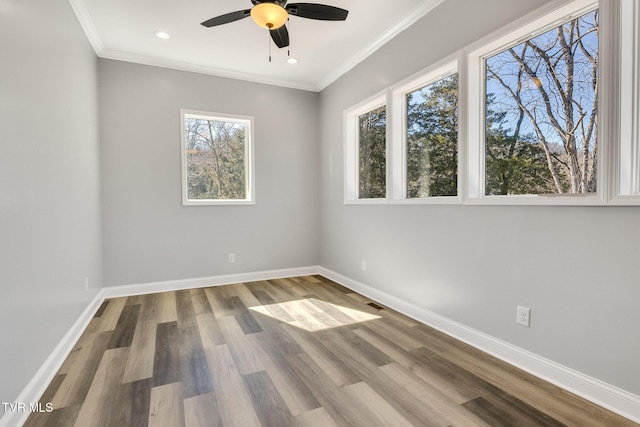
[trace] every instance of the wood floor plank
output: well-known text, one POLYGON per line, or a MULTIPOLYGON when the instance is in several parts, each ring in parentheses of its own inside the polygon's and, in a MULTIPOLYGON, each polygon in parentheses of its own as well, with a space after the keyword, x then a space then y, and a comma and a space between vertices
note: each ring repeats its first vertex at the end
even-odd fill
POLYGON ((213 388, 204 349, 202 344, 197 326, 191 326, 184 328, 179 328, 179 348, 181 360, 181 374, 183 397, 188 398, 212 392, 213 388))
POLYGON ((143 300, 141 312, 141 321, 150 321, 152 320, 157 322, 161 296, 161 293, 147 294, 143 300))
POLYGON ((377 368, 386 374, 388 378, 395 382, 404 390, 407 395, 419 397, 419 401, 424 405, 418 411, 426 411, 428 416, 435 421, 436 425, 450 425, 463 426, 470 425, 482 427, 483 426, 489 427, 490 425, 485 422, 470 411, 466 410, 459 404, 452 400, 440 389, 435 387, 428 382, 424 381, 405 368, 395 363, 394 363, 377 368))
POLYGON ((130 417, 131 411, 130 402, 127 395, 121 391, 122 377, 124 372, 125 362, 129 352, 129 348, 124 347, 106 350, 94 377, 75 424, 78 427, 122 425, 130 425, 130 417))
POLYGON ((201 340, 204 348, 212 348, 226 343, 224 337, 216 319, 212 311, 210 312, 204 312, 196 315, 196 321, 200 335, 201 340))
MULTIPOLYGON (((157 328, 157 324, 155 320, 141 321, 136 325, 131 344, 131 351, 127 361, 122 383, 126 383, 151 378, 153 374, 156 344, 157 328)), ((144 316, 140 314, 141 319, 144 316)))
POLYGON ((467 388, 459 389, 449 386, 449 380, 426 364, 418 357, 412 353, 400 347, 400 343, 369 329, 369 325, 364 325, 354 332, 391 357, 399 365, 409 370, 415 375, 440 390, 450 399, 458 404, 462 404, 479 396, 476 392, 467 388))
POLYGON ((244 285, 260 303, 259 305, 270 304, 274 303, 287 301, 288 295, 277 288, 274 288, 267 280, 261 281, 245 282, 244 285), (284 296, 279 298, 279 294, 284 296))
POLYGON ((401 427, 412 427, 412 424, 366 383, 362 382, 346 386, 344 391, 362 408, 357 412, 369 415, 366 426, 376 426, 384 427, 388 426, 401 427))
POLYGON ((388 318, 383 320, 377 320, 368 322, 363 326, 372 330, 389 339, 401 347, 405 350, 413 350, 424 346, 424 342, 417 339, 408 334, 403 326, 393 323, 388 318))
POLYGON ((330 379, 322 367, 318 366, 314 360, 306 353, 288 357, 288 360, 294 370, 311 391, 314 396, 338 426, 362 426, 367 419, 355 411, 355 405, 352 398, 348 395, 330 379))
POLYGON ((148 415, 150 410, 150 401, 152 381, 151 379, 146 379, 132 382, 128 384, 129 395, 127 396, 130 402, 131 409, 130 420, 130 427, 147 427, 149 419, 148 415))
POLYGON ((362 338, 353 331, 347 328, 340 328, 342 329, 328 331, 328 334, 334 338, 328 344, 332 344, 340 348, 344 354, 361 361, 365 360, 375 366, 383 366, 394 362, 394 360, 379 349, 362 338))
POLYGON ((114 330, 120 317, 122 311, 126 303, 127 297, 123 297, 121 298, 114 298, 110 299, 108 304, 102 314, 99 318, 99 322, 95 322, 95 328, 90 331, 92 332, 97 332, 110 331, 114 330))
POLYGON ((109 349, 125 347, 129 347, 132 341, 138 319, 141 306, 138 304, 136 305, 125 305, 118 320, 110 341, 107 347, 109 349))
POLYGON ((191 296, 194 309, 194 312, 196 316, 204 314, 213 314, 213 312, 205 293, 203 288, 191 289, 191 296))
POLYGON ((179 332, 176 321, 171 322, 157 324, 156 341, 156 345, 154 357, 153 382, 154 387, 181 381, 181 361, 179 345, 179 332))
POLYGON ((82 348, 76 357, 74 364, 70 369, 52 400, 52 404, 55 409, 61 408, 84 402, 87 393, 111 337, 112 331, 92 333, 91 338, 82 348))
POLYGON ((196 320, 195 311, 193 306, 193 302, 190 290, 181 290, 176 292, 176 311, 177 323, 179 328, 186 328, 196 325, 196 320))
POLYGON ((296 427, 338 427, 338 426, 323 407, 322 407, 303 413, 295 417, 293 424, 296 427))
POLYGON ((55 395, 64 381, 66 374, 62 374, 58 373, 53 379, 41 397, 40 396, 39 402, 43 405, 48 404, 46 403, 51 403, 55 395))
POLYGON ((43 412, 31 414, 23 426, 24 427, 50 427, 54 426, 65 427, 74 425, 83 404, 76 404, 70 406, 58 409, 54 409, 51 413, 43 412))
POLYGON ((379 315, 383 317, 392 319, 402 324, 407 327, 413 327, 419 325, 419 322, 411 318, 396 311, 388 309, 383 309, 378 312, 378 316, 379 315))
POLYGON ((184 400, 185 427, 223 427, 224 425, 217 407, 218 406, 213 392, 205 394, 191 397, 184 400))
POLYGON ((296 318, 291 315, 284 307, 286 307, 286 304, 276 303, 267 304, 248 307, 254 313, 256 313, 256 320, 260 321, 263 315, 274 319, 275 319, 279 322, 286 322, 290 323, 296 321, 296 318))
POLYGON ((283 324, 282 327, 300 346, 309 357, 317 363, 336 386, 341 387, 363 381, 339 359, 332 353, 310 333, 301 330, 287 324, 283 324))
POLYGON ((212 379, 217 407, 218 412, 224 426, 239 427, 259 427, 261 426, 242 378, 235 364, 233 358, 227 344, 205 349, 208 365, 212 379))
POLYGON ((346 364, 370 387, 376 390, 389 406, 398 412, 406 415, 406 420, 415 425, 447 425, 446 418, 437 416, 438 414, 432 412, 428 402, 412 394, 407 393, 407 389, 402 385, 392 379, 383 370, 378 369, 381 365, 375 363, 350 342, 337 339, 327 343, 327 347, 346 364))
POLYGON ((238 370, 242 375, 265 370, 264 366, 256 353, 255 349, 251 344, 240 327, 235 316, 228 316, 218 319, 221 330, 238 370))
POLYGON ((148 427, 184 427, 184 405, 182 395, 182 384, 179 382, 162 385, 151 388, 149 418, 148 427))
POLYGON ((541 413, 532 415, 530 411, 522 412, 507 407, 503 404, 496 404, 496 402, 481 396, 462 405, 465 408, 477 415, 492 426, 499 427, 508 427, 516 425, 538 425, 556 427, 565 425, 541 413))
POLYGON ((311 304, 317 307, 333 319, 338 327, 341 326, 358 322, 371 320, 370 314, 362 312, 326 302, 315 298, 310 298, 306 300, 311 304), (366 316, 362 315, 366 314, 366 316))
POLYGON ((102 316, 102 315, 109 303, 109 299, 105 299, 100 306, 94 315, 94 317, 98 318, 102 316))
POLYGON ((226 298, 233 296, 230 292, 224 289, 226 287, 212 287, 208 288, 205 288, 204 291, 208 301, 213 313, 216 318, 226 317, 234 315, 233 307, 228 307, 226 300, 226 298))
POLYGON ((320 403, 316 400, 308 388, 291 367, 287 361, 287 353, 286 349, 280 346, 279 342, 264 335, 253 335, 248 339, 253 340, 254 345, 260 346, 264 351, 265 356, 263 360, 266 371, 273 382, 277 390, 289 409, 290 413, 294 416, 321 407, 320 403))
POLYGON ((266 280, 264 284, 264 288, 267 293, 278 302, 283 302, 290 301, 296 299, 295 295, 289 292, 286 286, 275 280, 266 280))
POLYGON ((268 351, 272 349, 277 350, 280 355, 294 355, 302 353, 304 351, 292 335, 288 333, 282 326, 282 322, 278 322, 275 328, 267 328, 268 334, 256 334, 251 337, 258 342, 261 347, 268 351))
POLYGON ((63 375, 68 373, 72 366, 74 366, 76 358, 79 354, 82 347, 76 345, 72 351, 69 354, 58 371, 56 375, 63 375))
POLYGON ((288 408, 271 379, 266 371, 261 371, 245 375, 243 378, 247 387, 253 406, 260 421, 263 426, 276 426, 283 427, 290 426, 293 420, 288 408))
POLYGON ((230 285, 230 287, 233 291, 234 295, 238 297, 246 307, 254 306, 261 304, 259 300, 253 294, 246 285, 245 283, 239 283, 237 284, 230 285))
MULTIPOLYGON (((261 304, 256 304, 259 305, 266 305, 275 304, 276 301, 271 297, 268 293, 261 289, 257 289, 259 290, 253 290, 251 291, 252 293, 259 302, 261 304)), ((251 283, 247 285, 247 286, 251 284, 251 283)))
POLYGON ((226 299, 227 306, 232 309, 238 323, 245 334, 251 334, 264 331, 263 330, 260 325, 253 316, 252 312, 248 310, 243 301, 237 295, 226 299))
POLYGON ((158 294, 158 298, 156 315, 156 319, 158 323, 165 323, 177 321, 176 296, 176 292, 163 292, 158 294))

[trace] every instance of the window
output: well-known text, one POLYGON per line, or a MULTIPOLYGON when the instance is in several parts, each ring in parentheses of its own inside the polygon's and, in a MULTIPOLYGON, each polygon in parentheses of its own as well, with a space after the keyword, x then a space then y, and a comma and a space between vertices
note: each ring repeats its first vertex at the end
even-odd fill
POLYGON ((394 121, 393 132, 393 194, 395 202, 442 203, 457 203, 458 187, 458 80, 457 59, 448 58, 423 71, 392 88, 394 121))
MULTIPOLYGON (((594 196, 600 192, 599 180, 602 158, 598 143, 599 12, 594 1, 580 0, 569 3, 469 54, 469 157, 470 161, 468 197, 488 200, 488 196, 546 196, 569 195, 594 196)), ((604 200, 601 193, 598 198, 576 203, 597 203, 604 200)))
POLYGON ((358 116, 358 133, 359 175, 358 198, 363 199, 386 198, 386 106, 383 105, 358 116))
POLYGON ((502 51, 485 59, 485 158, 486 194, 503 194, 594 193, 597 185, 597 121, 598 10, 596 10, 570 20, 559 26, 502 51))
POLYGON ((457 94, 458 82, 457 74, 453 74, 405 95, 407 114, 406 136, 407 154, 407 198, 417 198, 435 196, 457 196, 457 166, 458 112, 458 98, 457 94))
POLYGON ((620 135, 620 146, 615 159, 618 175, 615 184, 613 202, 617 204, 638 204, 640 200, 640 109, 640 33, 638 29, 640 24, 640 8, 637 2, 623 1, 620 5, 621 32, 620 61, 620 105, 619 110, 621 130, 620 135))
POLYGON ((345 113, 346 202, 379 202, 386 192, 390 203, 532 205, 640 205, 640 6, 637 1, 557 0, 547 4, 448 58, 444 59, 345 113), (378 163, 371 162, 372 147, 367 139, 376 132, 365 126, 377 113, 380 117, 378 163), (371 187, 375 171, 380 190, 375 194, 371 187), (382 136, 386 132, 389 137, 384 151, 382 136))
POLYGON ((384 96, 378 96, 354 108, 345 113, 345 201, 353 203, 362 202, 378 202, 386 199, 387 187, 386 183, 387 155, 387 136, 387 110, 384 96))
POLYGON ((253 204, 253 163, 252 158, 253 118, 247 117, 181 110, 182 133, 181 137, 182 165, 182 179, 183 205, 244 204, 253 204))

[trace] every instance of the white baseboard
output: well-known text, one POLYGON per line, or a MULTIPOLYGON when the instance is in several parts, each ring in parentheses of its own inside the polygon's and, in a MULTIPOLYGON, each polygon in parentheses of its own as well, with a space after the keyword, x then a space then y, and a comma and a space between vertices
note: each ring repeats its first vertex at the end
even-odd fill
POLYGON ((523 349, 425 309, 323 267, 321 267, 319 274, 357 292, 470 345, 496 357, 529 373, 547 381, 635 422, 640 423, 640 397, 564 366, 523 349))
MULTIPOLYGON (((321 266, 305 267, 236 274, 103 288, 90 303, 60 342, 17 399, 16 402, 37 402, 40 398, 99 307, 106 298, 127 296, 263 280, 319 274, 368 297, 498 358, 635 422, 640 423, 640 397, 605 383, 513 345, 422 308, 321 266)), ((7 412, 0 420, 0 427, 9 427, 23 424, 29 416, 29 412, 7 412)))
MULTIPOLYGON (((28 407, 30 403, 37 403, 41 397, 59 369, 88 325, 104 299, 100 297, 100 293, 98 293, 63 337, 50 355, 31 380, 17 398, 15 402, 25 403, 28 407)), ((8 411, 0 419, 0 427, 20 426, 24 424, 30 413, 24 411, 12 412, 8 411)))
POLYGON ((140 284, 109 287, 103 288, 102 293, 103 298, 109 298, 138 295, 179 290, 222 285, 254 281, 265 280, 319 274, 321 266, 309 266, 303 267, 254 272, 233 274, 189 279, 146 283, 140 284))
MULTIPOLYGON (((104 300, 110 298, 195 288, 202 287, 217 286, 236 283, 292 277, 319 274, 320 266, 303 267, 225 275, 208 277, 120 286, 102 288, 79 317, 19 396, 15 402, 23 402, 27 405, 38 402, 64 361, 73 349, 75 344, 104 300)), ((27 410, 26 411, 6 412, 0 419, 0 427, 10 427, 23 425, 30 414, 27 410)))

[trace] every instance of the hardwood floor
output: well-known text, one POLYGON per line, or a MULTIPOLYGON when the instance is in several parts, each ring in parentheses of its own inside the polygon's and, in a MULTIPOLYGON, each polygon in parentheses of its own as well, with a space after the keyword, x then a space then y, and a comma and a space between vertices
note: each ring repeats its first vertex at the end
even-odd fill
POLYGON ((601 408, 372 301, 322 277, 309 276, 110 299, 105 301, 42 397, 42 404, 52 402, 53 413, 32 413, 25 426, 400 426, 627 426, 638 425, 601 408))

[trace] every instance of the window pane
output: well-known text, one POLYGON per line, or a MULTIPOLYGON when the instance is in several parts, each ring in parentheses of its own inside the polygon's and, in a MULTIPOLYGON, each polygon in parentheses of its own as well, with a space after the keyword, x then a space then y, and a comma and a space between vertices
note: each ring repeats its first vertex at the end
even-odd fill
POLYGON ((406 95, 407 117, 407 133, 406 137, 407 145, 407 198, 418 198, 434 196, 457 196, 457 151, 458 129, 458 76, 454 74, 406 95))
POLYGON ((381 106, 358 117, 359 170, 359 193, 358 197, 361 199, 374 198, 386 198, 386 106, 381 106))
POLYGON ((187 164, 187 182, 188 200, 216 200, 247 199, 247 179, 245 159, 247 124, 238 122, 196 118, 185 116, 185 123, 186 134, 185 145, 187 164))
POLYGON ((486 59, 486 86, 485 195, 573 193, 595 193, 597 185, 597 69, 598 59, 598 10, 574 19, 486 59))

